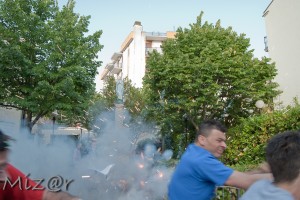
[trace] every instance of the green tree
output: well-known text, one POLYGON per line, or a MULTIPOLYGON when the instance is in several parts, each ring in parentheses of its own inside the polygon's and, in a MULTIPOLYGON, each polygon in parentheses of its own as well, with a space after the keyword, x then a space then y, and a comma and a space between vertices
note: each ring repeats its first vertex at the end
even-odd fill
POLYGON ((60 10, 55 0, 34 0, 30 1, 22 0, 0 0, 0 98, 1 106, 11 106, 23 111, 23 115, 30 130, 40 117, 47 115, 56 109, 60 111, 66 111, 75 115, 81 115, 88 106, 88 100, 95 94, 95 86, 94 79, 101 62, 96 60, 97 54, 102 48, 99 39, 102 33, 100 30, 91 35, 87 35, 90 16, 80 16, 74 12, 75 2, 71 0, 60 10))
POLYGON ((250 40, 246 38, 244 33, 239 35, 230 28, 222 28, 219 20, 215 25, 207 22, 202 23, 203 11, 197 18, 197 23, 190 24, 190 28, 179 28, 174 39, 169 39, 162 44, 163 54, 154 51, 150 56, 147 62, 147 73, 144 79, 144 84, 149 90, 147 101, 149 109, 148 118, 157 121, 166 131, 175 130, 172 134, 174 139, 185 130, 184 125, 192 134, 202 120, 209 118, 216 118, 224 121, 227 125, 231 126, 237 123, 239 118, 247 117, 258 112, 254 105, 259 98, 272 107, 273 98, 278 95, 277 85, 273 80, 276 74, 275 66, 268 58, 264 57, 260 59, 253 57, 253 50, 249 50, 250 44, 250 40), (186 126, 182 117, 185 113, 188 118, 188 123, 186 126))
POLYGON ((87 111, 84 110, 85 114, 85 116, 81 116, 84 127, 86 127, 90 130, 94 130, 94 132, 96 132, 100 133, 100 126, 97 126, 102 122, 100 118, 99 117, 103 112, 107 111, 108 105, 107 107, 107 102, 104 96, 100 93, 96 93, 93 98, 89 101, 89 107, 87 111))
MULTIPOLYGON (((124 78, 126 79, 123 79, 124 87, 124 105, 127 110, 128 110, 132 117, 139 117, 142 113, 145 107, 145 99, 144 90, 139 88, 135 88, 132 84, 131 80, 128 79, 128 78, 124 78)), ((106 79, 104 84, 103 95, 106 100, 106 104, 110 107, 114 107, 114 105, 116 102, 117 97, 116 94, 116 81, 114 77, 109 75, 106 79)))
POLYGON ((112 76, 107 76, 104 82, 103 95, 106 100, 107 106, 110 107, 114 107, 115 102, 117 98, 116 91, 116 81, 114 77, 112 76))
POLYGON ((76 126, 76 124, 80 123, 82 127, 84 127, 88 129, 89 130, 93 130, 97 131, 98 128, 97 123, 99 122, 99 118, 98 118, 101 114, 102 112, 107 111, 107 107, 108 109, 106 98, 100 93, 95 93, 91 98, 87 104, 88 105, 84 110, 83 108, 83 113, 78 114, 80 115, 75 115, 74 116, 73 111, 61 111, 59 114, 58 121, 63 124, 67 124, 72 126, 76 126))
POLYGON ((124 104, 127 109, 129 110, 129 112, 133 118, 139 117, 144 113, 142 113, 145 108, 145 97, 144 90, 140 88, 136 88, 133 86, 131 81, 127 78, 125 78, 124 81, 124 96, 125 100, 124 104))

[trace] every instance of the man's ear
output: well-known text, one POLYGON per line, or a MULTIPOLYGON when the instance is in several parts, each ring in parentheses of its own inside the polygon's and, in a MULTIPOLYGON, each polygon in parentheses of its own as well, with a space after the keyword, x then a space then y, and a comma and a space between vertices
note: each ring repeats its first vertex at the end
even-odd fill
POLYGON ((205 139, 206 139, 203 135, 199 135, 197 139, 199 144, 202 146, 206 145, 205 144, 205 139))

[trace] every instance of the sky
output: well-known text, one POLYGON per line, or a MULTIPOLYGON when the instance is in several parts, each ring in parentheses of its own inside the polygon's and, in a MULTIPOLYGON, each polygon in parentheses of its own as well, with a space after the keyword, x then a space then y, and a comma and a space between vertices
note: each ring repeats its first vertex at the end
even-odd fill
MULTIPOLYGON (((103 84, 99 77, 104 67, 111 62, 111 57, 114 52, 119 52, 121 45, 127 36, 132 30, 135 21, 140 21, 143 27, 143 31, 150 32, 157 32, 176 31, 177 27, 188 28, 196 19, 202 10, 204 13, 203 20, 214 24, 219 18, 223 27, 231 26, 236 33, 245 33, 247 38, 250 38, 251 49, 254 49, 254 56, 260 58, 268 55, 264 50, 264 36, 266 36, 266 30, 263 16, 263 12, 272 0, 179 0, 75 0, 75 12, 85 16, 89 15, 91 16, 89 28, 89 35, 98 30, 104 31, 99 41, 104 47, 98 55, 98 59, 104 63, 98 68, 99 75, 96 78, 96 88, 98 92, 103 84)), ((58 0, 59 6, 66 5, 68 0, 58 0)))

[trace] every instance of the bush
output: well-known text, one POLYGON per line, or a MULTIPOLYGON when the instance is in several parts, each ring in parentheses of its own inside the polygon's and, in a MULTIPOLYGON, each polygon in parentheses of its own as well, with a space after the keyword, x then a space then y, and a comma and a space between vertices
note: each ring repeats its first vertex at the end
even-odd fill
POLYGON ((265 146, 268 140, 273 136, 281 132, 289 130, 300 130, 300 106, 297 102, 294 107, 288 107, 284 110, 276 111, 272 113, 265 113, 261 115, 245 119, 242 119, 240 124, 228 130, 228 138, 227 145, 228 147, 222 159, 226 164, 231 165, 240 165, 244 166, 251 165, 255 165, 265 160, 265 146))

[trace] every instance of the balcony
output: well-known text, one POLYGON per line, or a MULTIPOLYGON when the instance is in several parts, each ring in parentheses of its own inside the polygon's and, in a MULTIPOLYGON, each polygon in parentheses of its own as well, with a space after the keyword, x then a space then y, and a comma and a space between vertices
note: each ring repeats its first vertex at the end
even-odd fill
POLYGON ((163 41, 166 40, 167 36, 167 35, 166 33, 156 32, 144 32, 145 35, 147 40, 163 41))
POLYGON ((110 71, 114 74, 119 74, 122 70, 122 63, 115 63, 113 66, 112 70, 110 71))
POLYGON ((114 68, 114 64, 112 63, 110 63, 106 65, 103 71, 100 76, 100 79, 103 80, 104 80, 108 73, 112 71, 114 68))
POLYGON ((148 58, 150 52, 151 54, 155 49, 158 53, 162 54, 162 49, 159 47, 155 47, 153 48, 146 48, 145 53, 145 54, 148 58))
POLYGON ((106 70, 111 71, 113 69, 114 65, 111 63, 110 63, 106 65, 105 69, 108 69, 106 70))
POLYGON ((112 61, 116 61, 120 58, 122 57, 122 53, 116 52, 115 52, 111 58, 112 61))

